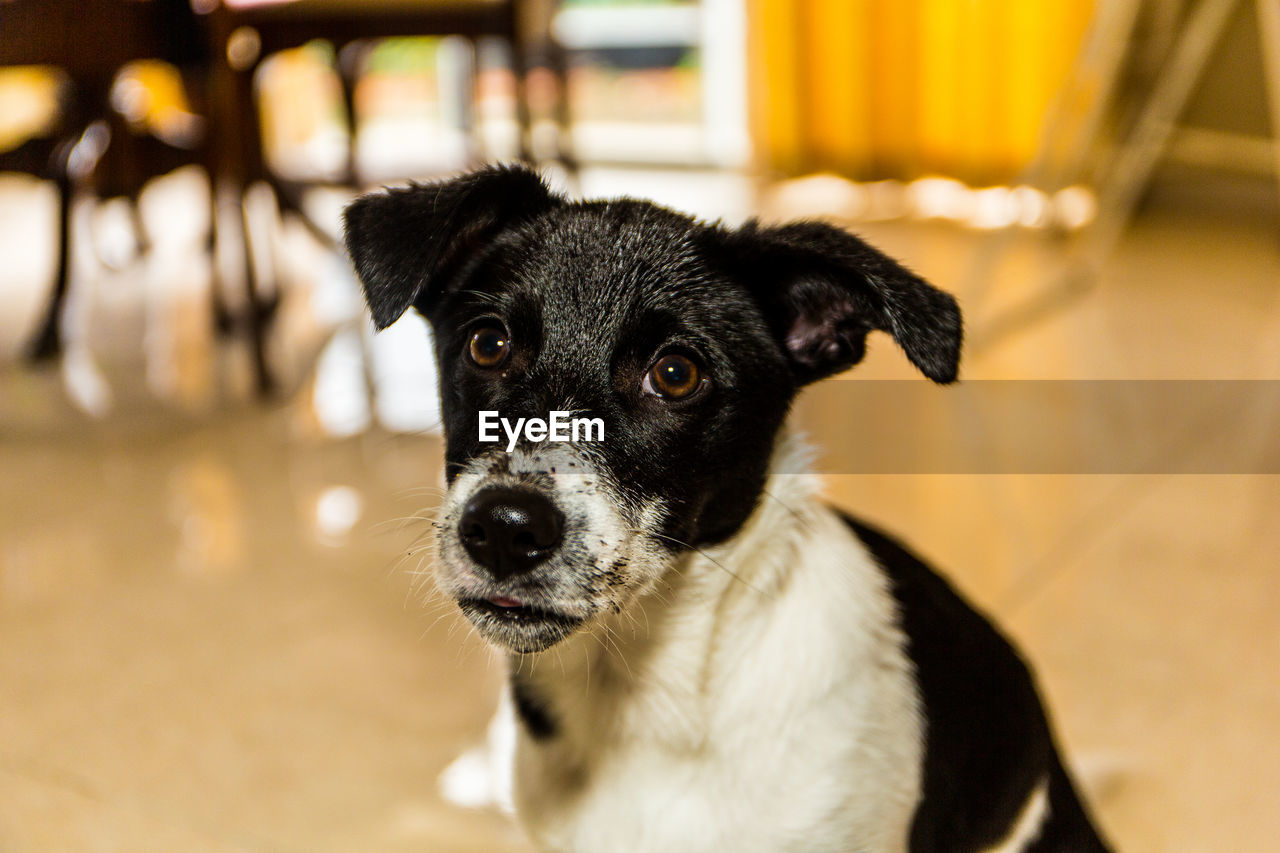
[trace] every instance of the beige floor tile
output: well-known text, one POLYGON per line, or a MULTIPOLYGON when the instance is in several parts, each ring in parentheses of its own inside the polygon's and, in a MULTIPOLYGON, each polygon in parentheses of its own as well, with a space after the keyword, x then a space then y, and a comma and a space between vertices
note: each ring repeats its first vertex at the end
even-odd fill
POLYGON ((518 833, 501 817, 449 808, 434 792, 437 773, 482 733, 494 703, 502 668, 473 640, 412 594, 399 558, 425 525, 379 526, 380 521, 414 514, 423 501, 403 494, 407 483, 432 483, 438 475, 438 442, 380 437, 323 447, 287 441, 286 418, 267 412, 175 437, 63 445, 0 445, 2 536, 0 550, 0 745, 1 849, 134 849, 136 839, 154 839, 155 849, 199 849, 177 839, 207 840, 209 849, 519 849, 518 833), (362 517, 343 544, 327 546, 315 532, 316 499, 332 487, 356 488, 366 502, 362 517))
POLYGON ((227 853, 245 848, 232 840, 208 836, 188 828, 171 824, 151 812, 140 813, 103 801, 81 787, 80 780, 69 778, 42 778, 39 772, 26 773, 0 769, 0 844, 6 850, 48 851, 54 853, 65 851, 136 851, 146 853, 180 850, 196 853, 227 853))
POLYGON ((1275 614, 1280 607, 1280 573, 1276 572, 1280 543, 1280 477, 1166 477, 1137 499, 1132 509, 1068 554, 1050 581, 1006 618, 1006 624, 1037 663, 1064 738, 1074 755, 1096 763, 1111 776, 1097 809, 1124 849, 1162 851, 1271 850, 1280 832, 1275 796, 1280 786, 1280 684, 1280 632, 1275 631, 1275 614))

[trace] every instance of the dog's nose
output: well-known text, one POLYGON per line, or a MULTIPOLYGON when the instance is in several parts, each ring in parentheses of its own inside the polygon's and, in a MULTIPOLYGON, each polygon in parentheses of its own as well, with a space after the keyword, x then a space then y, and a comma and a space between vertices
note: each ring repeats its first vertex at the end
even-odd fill
POLYGON ((459 534, 467 553, 496 578, 502 579, 526 572, 549 557, 561 543, 564 516, 549 500, 536 492, 495 487, 482 490, 467 503, 459 523, 459 534))

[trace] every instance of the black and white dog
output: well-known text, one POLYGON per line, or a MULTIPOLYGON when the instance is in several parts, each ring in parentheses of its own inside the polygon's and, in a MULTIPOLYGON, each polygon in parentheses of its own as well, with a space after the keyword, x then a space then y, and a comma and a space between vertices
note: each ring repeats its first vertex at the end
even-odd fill
POLYGON ((1104 851, 1058 754, 1030 672, 998 632, 901 544, 825 505, 783 423, 799 388, 858 363, 869 331, 887 331, 925 375, 939 384, 955 380, 961 342, 961 319, 955 301, 847 232, 816 222, 726 230, 639 200, 568 202, 523 167, 491 167, 451 180, 366 195, 345 211, 346 243, 379 329, 415 307, 435 329, 449 489, 438 519, 436 580, 485 638, 510 652, 512 704, 520 721, 514 771, 516 812, 540 848, 559 851, 1104 851), (603 441, 543 441, 547 429, 481 442, 481 411, 518 423, 564 411, 603 423, 603 441))

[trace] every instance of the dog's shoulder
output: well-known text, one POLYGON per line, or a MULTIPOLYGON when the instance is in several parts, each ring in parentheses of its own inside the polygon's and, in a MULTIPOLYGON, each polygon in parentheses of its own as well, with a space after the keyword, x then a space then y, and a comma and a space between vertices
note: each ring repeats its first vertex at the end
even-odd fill
POLYGON ((1027 668, 1017 652, 984 615, 977 610, 941 575, 894 537, 877 528, 842 512, 842 519, 866 548, 875 563, 886 575, 894 598, 899 608, 901 623, 911 642, 912 657, 917 666, 932 669, 945 662, 949 670, 966 680, 985 672, 991 685, 1009 693, 1008 701, 1035 699, 1035 694, 1027 668))
POLYGON ((1058 756, 1031 670, 1008 640, 946 580, 895 538, 842 512, 843 519, 887 577, 918 685, 925 724, 925 756, 921 799, 912 828, 911 851, 999 849, 1038 806, 1042 813, 1022 850, 1102 850, 1058 756))

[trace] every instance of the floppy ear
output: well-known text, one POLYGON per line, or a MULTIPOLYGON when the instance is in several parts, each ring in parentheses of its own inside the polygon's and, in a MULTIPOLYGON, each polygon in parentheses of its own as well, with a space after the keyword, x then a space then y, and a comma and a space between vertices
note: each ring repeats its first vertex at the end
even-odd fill
POLYGON ((550 192, 537 173, 520 166, 492 166, 446 181, 386 190, 366 195, 349 205, 344 212, 344 239, 377 328, 381 330, 393 323, 413 304, 425 311, 460 264, 499 232, 561 203, 563 198, 550 192))
POLYGON ((867 332, 876 329, 890 333, 920 372, 937 383, 949 383, 956 379, 962 338, 961 315, 955 300, 850 233, 824 223, 804 222, 765 229, 753 221, 727 236, 727 260, 752 290, 787 355, 798 383, 805 384, 845 370, 863 359, 867 332))

